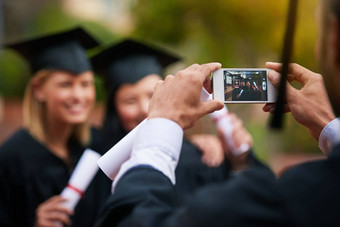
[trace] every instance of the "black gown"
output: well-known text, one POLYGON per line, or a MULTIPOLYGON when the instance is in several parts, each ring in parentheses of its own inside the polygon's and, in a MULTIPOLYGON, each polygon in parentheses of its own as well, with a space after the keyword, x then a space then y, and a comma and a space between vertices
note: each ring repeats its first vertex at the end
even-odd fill
POLYGON ((206 226, 309 226, 340 226, 340 144, 333 149, 329 159, 310 162, 298 166, 288 171, 279 179, 266 167, 254 166, 236 176, 229 178, 225 183, 212 184, 197 191, 190 200, 178 208, 176 204, 176 194, 170 180, 157 170, 147 167, 135 167, 127 172, 116 186, 115 194, 111 195, 107 203, 106 208, 96 226, 171 226, 175 227, 206 226))
MULTIPOLYGON (((190 196, 197 189, 205 185, 218 182, 223 182, 230 176, 231 172, 230 166, 227 161, 223 161, 222 164, 216 167, 210 167, 202 162, 202 152, 194 145, 187 140, 183 139, 182 149, 177 168, 175 173, 176 177, 176 191, 178 204, 183 203, 189 195, 190 196)), ((106 118, 103 129, 101 131, 101 140, 97 143, 96 147, 104 153, 108 151, 111 147, 122 139, 127 133, 121 125, 115 113, 108 116, 111 116, 106 118)))
MULTIPOLYGON (((72 168, 68 167, 61 159, 56 156, 47 148, 36 140, 25 130, 21 129, 0 147, 0 226, 33 226, 35 217, 36 208, 43 202, 55 195, 59 194, 67 184, 73 170, 85 149, 78 144, 70 141, 72 168)), ((111 187, 111 182, 100 170, 90 184, 83 197, 75 209, 74 216, 72 216, 72 226, 93 226, 100 209, 110 193, 111 187)), ((92 131, 95 140, 95 130, 92 131)))

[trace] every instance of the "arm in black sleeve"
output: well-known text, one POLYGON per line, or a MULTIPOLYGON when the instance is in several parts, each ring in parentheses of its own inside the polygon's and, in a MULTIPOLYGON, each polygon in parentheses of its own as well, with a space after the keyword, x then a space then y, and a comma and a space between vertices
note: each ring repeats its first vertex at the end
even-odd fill
POLYGON ((129 171, 121 178, 116 187, 115 192, 109 199, 98 223, 97 226, 177 226, 248 226, 283 226, 289 222, 288 216, 280 197, 276 192, 276 181, 275 177, 271 172, 264 168, 246 171, 225 182, 208 186, 203 188, 193 195, 186 203, 179 207, 176 207, 176 199, 174 187, 166 176, 154 169, 144 166, 134 168, 129 171))

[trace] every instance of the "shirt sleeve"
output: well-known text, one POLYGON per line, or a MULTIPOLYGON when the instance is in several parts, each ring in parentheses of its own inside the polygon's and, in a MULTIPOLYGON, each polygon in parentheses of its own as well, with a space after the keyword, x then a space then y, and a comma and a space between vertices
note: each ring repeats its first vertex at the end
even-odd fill
POLYGON ((334 146, 340 143, 340 118, 336 118, 325 126, 320 135, 319 140, 319 147, 322 151, 324 153, 328 156, 329 156, 331 151, 334 146))
POLYGON ((183 130, 176 122, 163 118, 154 118, 146 121, 139 129, 137 133, 135 142, 134 143, 130 159, 122 165, 117 176, 112 185, 112 192, 114 191, 115 187, 119 180, 126 172, 132 168, 143 165, 147 165, 161 172, 170 179, 170 181, 175 185, 175 171, 179 158, 183 137, 183 130))

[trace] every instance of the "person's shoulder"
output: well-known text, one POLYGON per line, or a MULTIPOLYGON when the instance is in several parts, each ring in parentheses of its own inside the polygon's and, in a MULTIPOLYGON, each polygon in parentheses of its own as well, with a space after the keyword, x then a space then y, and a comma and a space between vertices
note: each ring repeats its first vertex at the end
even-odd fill
POLYGON ((340 201, 338 194, 340 190, 340 183, 339 179, 340 175, 340 150, 338 150, 337 154, 332 154, 329 158, 325 159, 307 162, 299 165, 285 172, 278 180, 278 187, 280 192, 280 196, 284 199, 288 208, 295 219, 302 226, 319 226, 323 225, 328 226, 338 226, 338 224, 333 224, 338 222, 339 205, 340 201))
MULTIPOLYGON (((236 197, 242 197, 247 194, 256 194, 261 195, 265 194, 269 195, 267 191, 275 191, 276 185, 276 178, 273 172, 268 168, 250 168, 250 169, 239 172, 230 177, 227 181, 220 183, 211 185, 205 188, 208 190, 202 190, 198 193, 202 194, 198 197, 206 198, 211 197, 216 197, 217 201, 219 198, 218 194, 225 194, 225 197, 230 197, 229 199, 235 200, 236 197)), ((211 198, 207 200, 211 200, 211 198)))
POLYGON ((29 165, 33 157, 32 152, 36 151, 37 145, 38 144, 28 132, 24 129, 20 129, 12 135, 9 139, 4 142, 0 148, 0 174, 5 174, 9 176, 14 176, 20 181, 24 173, 25 166, 29 165))
POLYGON ((37 140, 25 129, 20 129, 3 144, 0 148, 0 160, 1 164, 7 165, 15 163, 17 164, 20 163, 25 166, 32 165, 34 159, 34 163, 38 163, 42 160, 37 159, 37 157, 42 157, 51 156, 48 148, 37 140))
POLYGON ((205 207, 204 211, 209 211, 209 215, 213 215, 211 219, 221 223, 229 223, 235 225, 236 222, 238 226, 249 226, 249 222, 258 227, 262 222, 263 226, 268 226, 267 220, 275 220, 271 226, 275 226, 275 222, 280 223, 284 223, 288 220, 282 207, 282 200, 278 195, 276 178, 274 174, 270 169, 262 168, 253 168, 239 173, 235 176, 222 183, 213 184, 199 190, 194 194, 194 198, 190 200, 190 212, 194 212, 197 217, 197 223, 203 223, 207 220, 204 215, 198 207, 205 207))
POLYGON ((310 161, 294 166, 287 170, 280 176, 279 181, 284 181, 297 179, 295 180, 299 181, 299 178, 304 178, 307 176, 311 175, 315 176, 326 171, 328 169, 328 165, 329 159, 325 158, 326 159, 321 159, 310 161))
POLYGON ((27 146, 33 142, 34 140, 30 134, 24 129, 20 129, 17 131, 7 140, 0 146, 0 156, 12 154, 12 155, 16 155, 18 153, 16 152, 21 152, 22 150, 26 148, 27 150, 27 146))
POLYGON ((340 149, 338 158, 328 158, 317 160, 307 162, 296 166, 286 171, 282 174, 278 180, 278 183, 284 194, 296 194, 303 193, 307 188, 309 192, 319 190, 321 185, 337 184, 340 186, 337 182, 340 175, 340 149))

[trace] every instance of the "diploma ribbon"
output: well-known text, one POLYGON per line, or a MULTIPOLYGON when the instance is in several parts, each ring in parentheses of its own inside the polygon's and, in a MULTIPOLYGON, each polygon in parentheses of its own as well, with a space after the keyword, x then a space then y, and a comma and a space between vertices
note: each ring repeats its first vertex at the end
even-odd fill
POLYGON ((70 184, 66 184, 68 185, 66 187, 70 189, 71 189, 76 192, 82 197, 84 197, 84 191, 81 190, 74 186, 70 184))

